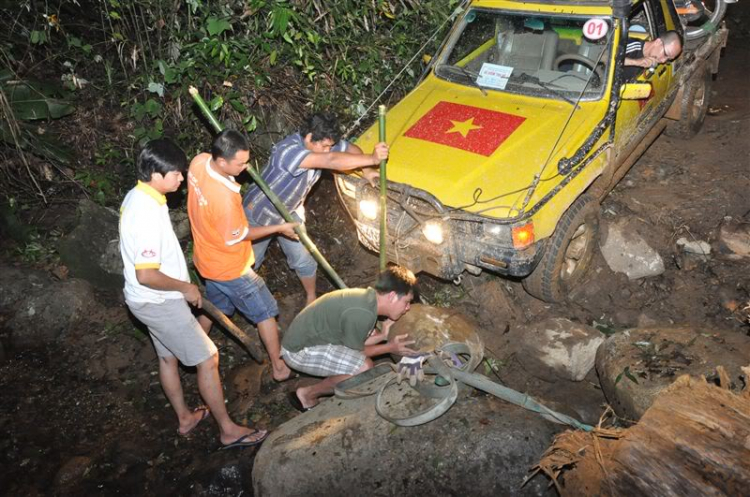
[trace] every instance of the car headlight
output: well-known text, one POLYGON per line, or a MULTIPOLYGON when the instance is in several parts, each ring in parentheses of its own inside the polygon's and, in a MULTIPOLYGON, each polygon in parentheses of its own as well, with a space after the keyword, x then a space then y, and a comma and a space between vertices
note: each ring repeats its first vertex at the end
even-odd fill
POLYGON ((438 222, 433 221, 429 221, 423 224, 422 231, 426 239, 435 245, 439 245, 443 243, 444 239, 444 232, 442 224, 438 222))
POLYGON ((379 209, 378 202, 375 200, 369 199, 365 199, 360 201, 359 206, 360 213, 366 218, 371 220, 375 220, 377 218, 379 209))
POLYGON ((355 198, 355 194, 356 188, 354 184, 343 174, 335 174, 336 181, 342 194, 351 198, 355 198))

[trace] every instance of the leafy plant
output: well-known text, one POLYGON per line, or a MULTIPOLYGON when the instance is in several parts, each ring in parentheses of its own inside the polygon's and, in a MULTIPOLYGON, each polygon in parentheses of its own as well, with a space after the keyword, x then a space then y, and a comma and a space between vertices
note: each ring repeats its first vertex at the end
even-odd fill
POLYGON ((624 376, 628 379, 636 384, 640 384, 639 383, 637 379, 630 371, 630 366, 626 366, 623 371, 619 374, 618 375, 615 380, 615 386, 619 383, 623 376, 624 376))
POLYGON ((55 262, 59 260, 59 256, 54 246, 54 242, 60 234, 53 233, 48 236, 43 236, 39 233, 35 231, 30 234, 30 240, 20 245, 15 248, 16 253, 24 262, 29 263, 55 262))
MULTIPOLYGON (((220 119, 242 125, 248 134, 265 130, 269 116, 282 125, 297 122, 302 114, 314 109, 334 110, 348 123, 359 117, 391 82, 389 100, 408 90, 422 69, 418 58, 411 59, 430 36, 436 34, 427 50, 433 53, 449 23, 445 22, 459 0, 403 0, 397 3, 350 0, 323 3, 318 0, 256 0, 217 2, 194 0, 175 2, 164 0, 102 0, 87 3, 84 10, 78 0, 51 0, 47 2, 24 2, 20 10, 15 2, 0 2, 0 23, 5 29, 0 36, 0 60, 7 66, 38 72, 44 81, 54 81, 62 75, 73 93, 61 93, 55 85, 45 86, 29 78, 12 93, 19 103, 18 114, 13 114, 10 103, 4 108, 2 138, 5 142, 57 162, 71 159, 70 152, 33 128, 23 126, 22 138, 15 137, 6 122, 23 123, 26 114, 37 120, 69 117, 75 97, 90 98, 92 88, 102 89, 96 100, 119 103, 130 122, 119 138, 125 147, 165 135, 176 137, 187 150, 196 148, 195 137, 204 132, 185 98, 188 85, 198 87, 220 119), (89 81, 88 93, 80 88, 89 81), (395 78, 404 67, 403 78, 395 78)), ((109 186, 94 175, 79 171, 77 176, 98 199, 107 194, 109 186)), ((100 102, 86 102, 80 107, 96 112, 100 102)), ((94 165, 105 166, 106 159, 97 153, 94 165)))
POLYGON ((17 146, 26 151, 36 153, 46 158, 65 163, 71 159, 71 153, 53 138, 39 134, 33 126, 28 125, 23 121, 32 121, 58 119, 71 114, 75 109, 67 98, 66 92, 60 87, 51 83, 31 80, 21 80, 13 79, 13 74, 9 69, 0 71, 0 112, 3 118, 0 124, 0 140, 11 146, 17 146))
POLYGON ((104 172, 90 169, 82 169, 76 173, 75 178, 90 192, 92 199, 101 205, 106 205, 114 200, 117 201, 115 194, 115 182, 111 173, 104 172))

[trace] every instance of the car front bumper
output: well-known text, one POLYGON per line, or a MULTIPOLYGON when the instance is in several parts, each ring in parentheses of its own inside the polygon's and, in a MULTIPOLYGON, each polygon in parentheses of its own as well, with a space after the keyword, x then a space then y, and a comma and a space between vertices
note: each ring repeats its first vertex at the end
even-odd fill
MULTIPOLYGON (((453 280, 465 271, 477 275, 483 270, 515 277, 524 277, 531 273, 542 253, 543 241, 538 241, 523 248, 514 247, 511 232, 512 226, 494 219, 472 214, 465 211, 446 208, 431 194, 406 185, 388 182, 387 231, 388 235, 386 246, 387 257, 389 261, 405 266, 416 273, 423 271, 443 279, 453 280), (428 240, 424 230, 427 223, 441 231, 442 243, 428 240)), ((360 242, 372 251, 379 252, 380 245, 379 212, 366 216, 360 208, 361 202, 366 201, 376 206, 379 192, 363 180, 354 176, 336 175, 336 184, 340 199, 355 224, 360 242)))

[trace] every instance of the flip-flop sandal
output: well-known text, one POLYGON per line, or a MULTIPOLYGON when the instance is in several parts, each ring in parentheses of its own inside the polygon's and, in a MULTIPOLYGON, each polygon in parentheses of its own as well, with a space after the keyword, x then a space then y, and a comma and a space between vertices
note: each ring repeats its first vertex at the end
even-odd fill
POLYGON ((297 392, 291 391, 293 392, 288 392, 287 396, 290 403, 293 408, 301 412, 305 412, 309 411, 315 407, 304 407, 296 393, 297 392))
POLYGON ((250 433, 239 438, 230 444, 224 445, 217 450, 225 450, 235 448, 247 447, 254 446, 261 444, 268 436, 268 432, 264 430, 259 430, 254 428, 250 433), (249 438, 254 436, 259 433, 263 433, 261 437, 255 440, 246 440, 249 438))
POLYGON ((201 417, 198 421, 195 426, 185 433, 181 433, 178 428, 178 435, 182 437, 187 437, 197 428, 201 421, 205 420, 210 414, 210 409, 206 406, 200 406, 193 409, 193 414, 199 411, 203 411, 201 417))

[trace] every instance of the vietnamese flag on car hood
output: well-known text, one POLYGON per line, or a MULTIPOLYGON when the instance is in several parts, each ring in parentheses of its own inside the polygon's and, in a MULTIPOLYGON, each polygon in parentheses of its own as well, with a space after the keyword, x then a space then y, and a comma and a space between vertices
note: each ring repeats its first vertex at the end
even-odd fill
POLYGON ((485 156, 489 156, 525 121, 525 117, 464 105, 441 101, 420 118, 403 136, 432 142, 460 149, 485 156))

